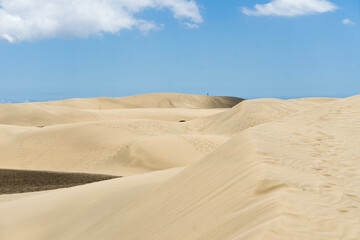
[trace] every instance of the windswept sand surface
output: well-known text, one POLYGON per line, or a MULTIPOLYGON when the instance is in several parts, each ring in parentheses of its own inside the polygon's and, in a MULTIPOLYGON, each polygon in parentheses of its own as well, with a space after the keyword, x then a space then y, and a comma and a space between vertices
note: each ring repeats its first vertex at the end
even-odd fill
POLYGON ((0 239, 28 239, 32 240, 63 239, 229 239, 281 239, 285 240, 324 239, 360 239, 360 95, 344 99, 315 98, 286 100, 262 99, 241 101, 241 99, 177 94, 151 94, 117 99, 106 98, 69 100, 45 103, 17 104, 0 105, 0 168, 111 174, 127 177, 98 182, 64 189, 11 195, 0 195, 0 239))

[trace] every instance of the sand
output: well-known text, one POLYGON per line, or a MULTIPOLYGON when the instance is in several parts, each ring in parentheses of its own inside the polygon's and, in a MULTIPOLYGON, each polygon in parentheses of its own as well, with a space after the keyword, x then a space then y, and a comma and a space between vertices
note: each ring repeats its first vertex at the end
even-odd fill
POLYGON ((0 195, 0 239, 222 239, 360 239, 360 95, 344 99, 314 98, 285 100, 275 99, 238 100, 231 98, 216 98, 205 96, 192 96, 177 94, 151 94, 126 98, 110 99, 69 100, 56 102, 7 105, 0 118, 4 120, 0 127, 0 168, 110 174, 126 177, 72 187, 40 192, 0 195), (43 111, 44 103, 48 111, 44 115, 44 128, 33 124, 32 109, 39 107, 43 111), (26 108, 30 109, 20 120, 11 116, 26 108), (76 115, 96 110, 96 119, 76 115), (71 109, 74 113, 62 116, 60 108, 71 109), (50 119, 59 115, 63 117, 60 123, 50 119))

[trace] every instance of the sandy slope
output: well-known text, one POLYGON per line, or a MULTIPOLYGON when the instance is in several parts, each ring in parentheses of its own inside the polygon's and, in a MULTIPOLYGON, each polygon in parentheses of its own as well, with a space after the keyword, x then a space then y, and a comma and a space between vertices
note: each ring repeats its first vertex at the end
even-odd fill
MULTIPOLYGON (((227 111, 183 124, 171 122, 148 120, 100 122, 101 127, 94 127, 94 135, 87 135, 78 128, 73 128, 68 132, 79 131, 76 136, 86 136, 77 143, 68 144, 81 149, 80 142, 105 132, 106 126, 126 126, 111 136, 113 129, 106 134, 109 138, 103 142, 111 142, 130 128, 135 139, 131 148, 134 153, 146 156, 147 161, 140 161, 141 157, 127 158, 136 159, 136 164, 129 165, 152 170, 170 168, 165 170, 71 188, 27 195, 23 197, 0 196, 0 239, 57 239, 287 239, 360 239, 360 135, 360 95, 345 99, 302 99, 286 101, 271 99, 245 101, 227 111), (208 145, 201 142, 200 138, 218 145, 213 145, 200 156, 189 159, 196 155, 185 147, 183 151, 166 145, 174 142, 173 146, 178 146, 186 138, 191 147, 198 146, 198 151, 208 145), (135 123, 138 128, 128 126, 135 123)), ((3 132, 12 138, 0 140, 2 145, 10 141, 16 142, 26 130, 7 126, 3 132)), ((50 136, 65 132, 66 128, 76 125, 49 126, 50 136)), ((85 126, 86 134, 91 127, 85 126)))
POLYGON ((240 103, 228 111, 212 115, 206 118, 202 124, 204 130, 212 133, 230 135, 236 135, 248 128, 264 123, 269 122, 287 117, 297 112, 306 110, 308 107, 295 102, 290 102, 278 99, 257 99, 255 100, 250 100, 240 103))
POLYGON ((61 171, 95 173, 110 174, 123 176, 187 165, 196 161, 214 149, 227 140, 225 137, 200 134, 189 130, 186 123, 149 120, 124 120, 122 121, 106 121, 58 125, 41 128, 0 125, 0 151, 1 155, 0 168, 61 171))

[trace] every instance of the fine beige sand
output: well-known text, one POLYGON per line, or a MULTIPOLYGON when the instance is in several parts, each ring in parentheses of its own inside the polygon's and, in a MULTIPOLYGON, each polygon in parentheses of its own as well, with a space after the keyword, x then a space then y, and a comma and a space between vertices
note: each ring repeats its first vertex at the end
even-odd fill
POLYGON ((124 177, 72 187, 40 192, 0 195, 0 239, 28 239, 32 240, 63 239, 232 239, 279 239, 283 240, 326 239, 360 239, 360 95, 344 99, 314 98, 285 100, 275 99, 243 100, 239 98, 218 97, 177 94, 148 94, 122 98, 75 99, 46 103, 6 104, 0 105, 0 168, 34 170, 110 174, 124 177))

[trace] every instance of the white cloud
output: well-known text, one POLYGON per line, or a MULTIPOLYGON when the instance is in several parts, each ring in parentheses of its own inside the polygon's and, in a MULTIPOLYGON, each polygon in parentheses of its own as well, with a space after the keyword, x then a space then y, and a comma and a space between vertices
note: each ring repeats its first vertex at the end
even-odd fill
POLYGON ((256 4, 253 10, 246 8, 242 8, 242 12, 247 15, 260 16, 270 16, 270 15, 291 17, 295 16, 312 14, 319 13, 323 13, 336 10, 338 7, 329 1, 325 0, 271 0, 271 2, 264 4, 256 4))
POLYGON ((114 34, 124 29, 136 29, 145 32, 162 28, 162 24, 158 24, 151 20, 142 19, 138 16, 143 10, 150 9, 161 10, 166 9, 170 10, 175 18, 179 20, 186 25, 198 26, 203 20, 195 0, 0 0, 0 40, 4 40, 10 42, 18 42, 26 40, 31 40, 58 37, 87 37, 95 34, 110 33, 114 34))
POLYGON ((343 24, 348 25, 353 25, 356 23, 354 22, 349 19, 343 19, 342 22, 343 24))
POLYGON ((187 28, 191 29, 195 29, 199 28, 199 25, 198 24, 190 23, 186 22, 188 23, 184 23, 187 28))

